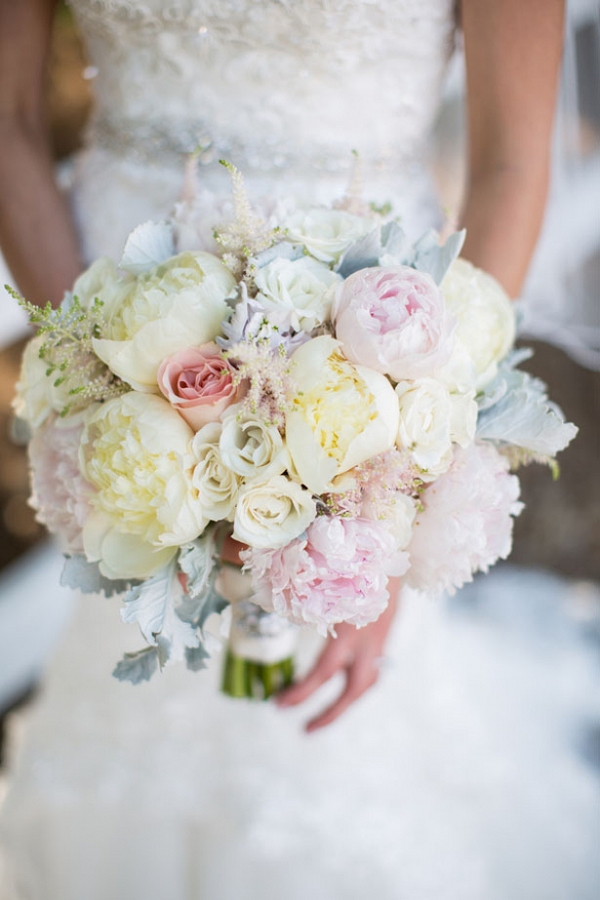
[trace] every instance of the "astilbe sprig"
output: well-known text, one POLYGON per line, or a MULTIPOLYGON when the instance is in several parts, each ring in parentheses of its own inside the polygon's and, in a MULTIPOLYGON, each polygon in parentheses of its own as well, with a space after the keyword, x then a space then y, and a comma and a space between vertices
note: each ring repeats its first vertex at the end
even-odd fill
POLYGON ((360 514, 365 505, 380 510, 380 518, 385 519, 391 516, 398 492, 418 499, 424 487, 419 471, 407 454, 397 449, 392 449, 358 464, 348 474, 348 487, 340 492, 326 494, 324 501, 330 513, 337 515, 356 517, 360 514))
POLYGON ((250 203, 242 175, 238 169, 225 159, 219 162, 229 171, 232 181, 232 193, 234 209, 234 217, 232 223, 214 230, 214 238, 224 251, 222 257, 225 264, 236 277, 242 276, 250 259, 266 249, 282 237, 280 228, 273 228, 258 214, 254 211, 250 203))
POLYGON ((103 319, 102 303, 97 297, 87 308, 83 307, 77 297, 68 295, 58 308, 53 308, 49 302, 42 308, 29 302, 9 286, 5 287, 28 315, 30 322, 44 338, 39 350, 39 356, 47 365, 46 375, 50 378, 54 376, 53 386, 58 387, 64 384, 71 399, 60 412, 63 417, 75 410, 96 401, 105 401, 130 390, 96 355, 93 349, 93 339, 101 336, 103 319))
POLYGON ((234 364, 236 370, 235 381, 239 384, 243 382, 247 383, 248 389, 241 402, 241 414, 258 415, 268 424, 275 425, 283 434, 289 389, 289 362, 282 346, 272 349, 269 339, 260 339, 239 342, 230 347, 223 355, 234 364))

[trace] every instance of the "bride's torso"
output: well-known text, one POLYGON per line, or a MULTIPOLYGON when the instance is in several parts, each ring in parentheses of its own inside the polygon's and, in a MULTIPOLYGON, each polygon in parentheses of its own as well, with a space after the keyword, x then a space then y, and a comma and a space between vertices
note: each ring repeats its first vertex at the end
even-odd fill
POLYGON ((180 191, 184 156, 199 148, 201 186, 221 194, 227 190, 227 178, 217 161, 224 156, 241 168, 255 193, 303 193, 325 201, 345 186, 354 149, 364 161, 367 194, 377 200, 393 200, 411 223, 426 204, 427 187, 423 172, 428 134, 436 111, 442 77, 452 46, 454 30, 453 0, 188 0, 166 4, 157 0, 71 0, 94 71, 95 112, 89 133, 88 150, 79 164, 73 203, 88 256, 117 251, 127 229, 149 216, 165 215, 180 191))

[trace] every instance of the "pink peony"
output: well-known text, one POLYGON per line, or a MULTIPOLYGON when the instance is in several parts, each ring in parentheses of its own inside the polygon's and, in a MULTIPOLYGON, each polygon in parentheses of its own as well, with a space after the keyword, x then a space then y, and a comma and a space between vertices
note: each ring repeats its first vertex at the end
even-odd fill
POLYGON ((507 460, 490 444, 478 443, 464 449, 457 449, 450 469, 429 486, 422 496, 424 509, 417 517, 409 550, 411 567, 408 573, 408 584, 432 594, 439 594, 446 590, 452 594, 465 583, 472 580, 473 573, 479 570, 485 571, 500 558, 506 558, 510 552, 512 544, 513 517, 520 513, 522 505, 518 500, 520 489, 518 477, 510 474, 507 460))
POLYGON ((68 553, 83 553, 82 529, 90 508, 89 500, 93 492, 91 485, 83 478, 79 469, 78 456, 83 424, 79 417, 75 423, 52 416, 35 433, 29 445, 29 456, 32 469, 32 495, 29 502, 37 512, 37 520, 46 525, 50 532, 58 536, 68 553))
POLYGON ((430 375, 448 360, 451 351, 454 322, 446 308, 443 296, 430 276, 406 266, 397 265, 360 270, 351 276, 338 287, 334 307, 335 336, 341 341, 345 355, 352 362, 366 366, 389 376, 396 381, 430 375))
POLYGON ((207 423, 217 421, 225 409, 239 399, 239 388, 234 382, 235 371, 231 364, 223 358, 216 344, 209 343, 197 348, 190 348, 182 350, 164 360, 158 369, 157 378, 159 388, 169 402, 196 432, 207 423))
POLYGON ((334 626, 343 621, 360 627, 376 620, 386 608, 388 601, 387 576, 404 574, 408 565, 408 554, 396 552, 396 542, 384 525, 369 520, 321 516, 310 525, 304 538, 298 538, 277 551, 249 549, 239 554, 251 572, 256 593, 253 599, 266 610, 274 611, 299 624, 315 624, 320 634, 334 633, 334 626))

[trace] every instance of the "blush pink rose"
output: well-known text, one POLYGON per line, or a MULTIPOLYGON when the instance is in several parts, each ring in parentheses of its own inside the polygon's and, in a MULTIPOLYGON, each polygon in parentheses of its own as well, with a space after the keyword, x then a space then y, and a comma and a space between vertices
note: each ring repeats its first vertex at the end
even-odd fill
POLYGON ((395 381, 417 378, 430 375, 447 361, 451 353, 454 321, 446 307, 443 295, 429 275, 406 266, 395 265, 361 270, 347 278, 338 289, 334 305, 334 320, 337 339, 341 341, 344 353, 350 361, 366 366, 389 376, 395 381))
POLYGON ((230 363, 223 358, 216 344, 209 343, 197 348, 186 348, 164 360, 158 370, 157 379, 159 388, 169 402, 196 432, 209 422, 217 421, 225 409, 239 399, 239 388, 234 381, 235 371, 230 363))

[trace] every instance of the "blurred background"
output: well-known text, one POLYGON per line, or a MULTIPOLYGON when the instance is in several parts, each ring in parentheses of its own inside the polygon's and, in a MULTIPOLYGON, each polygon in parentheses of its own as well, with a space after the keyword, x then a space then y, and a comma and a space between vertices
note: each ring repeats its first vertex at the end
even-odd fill
MULTIPOLYGON (((525 366, 548 383, 550 394, 581 431, 576 441, 560 458, 562 476, 556 483, 542 466, 521 470, 522 491, 526 509, 516 523, 514 550, 509 564, 500 565, 490 577, 467 588, 453 601, 457 616, 496 616, 515 629, 537 628, 540 617, 553 618, 560 630, 565 622, 581 636, 583 652, 595 655, 600 647, 600 54, 599 12, 596 0, 573 0, 568 7, 565 56, 555 138, 555 174, 543 233, 524 296, 524 332, 536 355, 525 366)), ((0 718, 30 697, 69 614, 69 594, 59 587, 60 560, 28 505, 27 453, 11 437, 11 401, 27 330, 21 312, 4 292, 0 296, 0 718), (16 647, 14 634, 30 635, 16 647)), ((69 159, 82 143, 91 102, 90 85, 97 73, 88 63, 66 6, 60 6, 56 17, 48 83, 52 140, 60 178, 68 180, 69 159)), ((464 75, 460 47, 449 69, 444 101, 436 127, 434 170, 449 222, 457 219, 464 176, 464 75)), ((582 751, 591 764, 600 765, 600 721, 587 721, 581 733, 582 751)))

